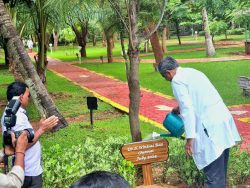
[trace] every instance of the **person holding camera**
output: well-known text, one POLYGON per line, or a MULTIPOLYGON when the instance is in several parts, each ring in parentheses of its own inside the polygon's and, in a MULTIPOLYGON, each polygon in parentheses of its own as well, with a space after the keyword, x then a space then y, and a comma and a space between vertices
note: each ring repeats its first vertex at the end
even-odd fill
POLYGON ((229 149, 241 141, 238 131, 232 116, 216 89, 205 75, 201 72, 192 68, 183 68, 179 66, 175 59, 168 57, 159 62, 158 69, 163 78, 171 82, 172 89, 179 106, 173 109, 173 112, 181 115, 184 125, 186 136, 186 140, 185 151, 187 156, 192 156, 196 165, 199 170, 203 169, 205 176, 205 188, 225 188, 226 186, 228 161, 229 155, 229 149))
MULTIPOLYGON (((38 129, 35 133, 32 143, 29 143, 27 149, 25 153, 25 166, 24 170, 25 176, 24 181, 23 188, 42 188, 42 175, 41 152, 41 147, 39 139, 45 132, 50 130, 57 125, 58 121, 58 117, 52 116, 47 119, 43 118, 39 121, 38 126, 37 124, 38 129)), ((28 119, 26 109, 29 103, 30 95, 29 88, 25 83, 16 81, 10 84, 7 89, 7 100, 10 102, 12 98, 18 96, 21 105, 16 114, 16 124, 12 127, 12 131, 20 131, 33 128, 28 119)), ((4 119, 6 113, 4 112, 1 123, 2 123, 2 132, 6 131, 6 127, 4 119)))
MULTIPOLYGON (((16 158, 15 159, 15 163, 13 167, 9 173, 7 174, 0 174, 0 188, 21 188, 22 184, 23 186, 24 178, 24 163, 25 151, 27 147, 28 143, 28 141, 26 131, 23 131, 17 140, 15 150, 15 154, 16 158)), ((13 132, 12 136, 13 138, 14 136, 13 141, 15 140, 15 136, 13 132)), ((10 153, 13 151, 5 151, 10 153)), ((13 149, 15 148, 10 148, 13 149)))

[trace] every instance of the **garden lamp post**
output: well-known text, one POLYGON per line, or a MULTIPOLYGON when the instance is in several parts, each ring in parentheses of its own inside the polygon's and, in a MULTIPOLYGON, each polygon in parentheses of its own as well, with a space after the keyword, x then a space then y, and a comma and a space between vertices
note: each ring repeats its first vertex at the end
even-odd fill
POLYGON ((52 55, 52 43, 49 43, 50 51, 52 55))
POLYGON ((81 64, 81 51, 82 47, 80 46, 78 46, 79 52, 79 64, 81 64))

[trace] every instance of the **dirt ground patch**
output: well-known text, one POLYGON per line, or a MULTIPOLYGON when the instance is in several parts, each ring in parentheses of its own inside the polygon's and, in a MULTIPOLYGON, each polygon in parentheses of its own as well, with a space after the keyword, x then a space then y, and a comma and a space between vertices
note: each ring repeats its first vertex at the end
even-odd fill
POLYGON ((235 56, 244 56, 246 54, 243 52, 231 52, 227 54, 230 54, 228 55, 235 56))
POLYGON ((72 95, 67 93, 59 92, 49 92, 49 93, 53 100, 54 99, 61 99, 68 98, 72 98, 72 95))
MULTIPOLYGON (((111 111, 97 112, 93 114, 93 117, 94 121, 99 120, 103 120, 112 119, 120 116, 124 114, 125 113, 118 110, 113 110, 111 111)), ((68 123, 78 122, 82 122, 87 120, 90 121, 90 114, 85 114, 83 115, 82 115, 75 117, 66 118, 66 119, 68 123)))
POLYGON ((4 100, 0 100, 0 108, 3 109, 4 109, 6 105, 6 101, 4 100))
MULTIPOLYGON (((118 110, 114 110, 112 111, 107 111, 94 113, 94 121, 99 120, 103 120, 112 119, 120 116, 124 114, 124 113, 118 110)), ((70 117, 66 118, 66 120, 70 125, 70 123, 79 122, 83 122, 90 121, 90 114, 85 114, 78 116, 74 117, 70 117)), ((37 124, 38 126, 38 121, 33 121, 35 122, 31 122, 32 126, 35 131, 38 129, 37 124)))

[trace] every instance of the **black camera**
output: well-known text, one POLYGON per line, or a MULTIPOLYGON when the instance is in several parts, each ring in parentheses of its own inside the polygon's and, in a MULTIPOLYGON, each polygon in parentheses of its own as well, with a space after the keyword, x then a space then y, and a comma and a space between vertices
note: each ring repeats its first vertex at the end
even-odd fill
POLYGON ((19 102, 19 97, 13 97, 9 102, 5 110, 4 121, 4 125, 5 125, 7 130, 3 132, 3 146, 7 145, 12 146, 12 139, 11 134, 14 133, 16 139, 20 136, 23 131, 26 131, 27 133, 28 142, 31 143, 34 137, 34 133, 33 129, 29 128, 30 129, 26 129, 19 131, 13 131, 12 128, 13 127, 16 125, 16 114, 18 110, 21 105, 20 100, 19 102))

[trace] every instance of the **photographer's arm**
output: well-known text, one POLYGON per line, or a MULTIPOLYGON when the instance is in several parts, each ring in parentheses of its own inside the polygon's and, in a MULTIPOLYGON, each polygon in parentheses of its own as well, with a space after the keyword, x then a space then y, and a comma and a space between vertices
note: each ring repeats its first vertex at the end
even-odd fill
POLYGON ((10 188, 11 187, 15 187, 20 188, 22 185, 24 181, 24 156, 26 155, 24 155, 27 145, 28 140, 27 139, 27 135, 24 131, 19 137, 17 141, 16 148, 16 155, 15 164, 11 171, 6 175, 4 174, 0 174, 0 187, 10 188))
POLYGON ((53 115, 53 116, 50 117, 46 119, 43 119, 43 118, 39 121, 38 126, 39 127, 37 131, 35 133, 34 137, 33 142, 28 144, 28 148, 29 148, 35 144, 39 139, 41 136, 41 135, 50 130, 57 125, 58 121, 59 121, 58 117, 57 117, 53 115))

